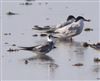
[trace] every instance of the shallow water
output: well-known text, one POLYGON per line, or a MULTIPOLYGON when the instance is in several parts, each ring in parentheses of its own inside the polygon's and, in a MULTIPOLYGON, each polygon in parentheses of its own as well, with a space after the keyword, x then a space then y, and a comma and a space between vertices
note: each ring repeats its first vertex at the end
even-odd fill
POLYGON ((94 62, 94 58, 100 57, 100 51, 95 50, 89 47, 85 48, 82 46, 83 42, 95 43, 99 41, 99 3, 97 2, 48 2, 48 4, 45 4, 45 2, 39 2, 34 1, 33 0, 32 5, 21 5, 26 1, 13 2, 3 2, 2 5, 2 29, 3 27, 2 35, 3 33, 2 46, 3 51, 2 54, 2 80, 95 80, 100 79, 100 64, 94 62), (32 28, 35 25, 45 26, 46 25, 55 25, 65 21, 68 15, 69 15, 72 14, 76 16, 81 15, 92 20, 91 21, 90 23, 85 23, 85 27, 93 28, 93 31, 87 32, 83 31, 80 35, 75 37, 73 42, 62 42, 57 41, 56 46, 57 48, 54 49, 41 59, 38 59, 36 54, 32 52, 26 51, 7 52, 8 48, 18 49, 18 46, 33 46, 39 44, 46 42, 46 37, 39 37, 41 36, 34 37, 31 35, 36 34, 41 34, 37 31, 33 31, 32 28), (7 11, 8 13, 10 11, 14 12, 19 14, 15 15, 11 15, 13 16, 6 15, 7 11), (73 65, 78 63, 82 63, 84 65, 82 66, 73 66, 73 65), (25 59, 29 59, 29 63, 25 65, 25 59), (4 33, 11 33, 11 35, 4 35, 4 33), (12 46, 12 44, 16 44, 17 46, 12 46), (49 18, 49 20, 46 19, 49 18), (7 44, 4 43, 9 43, 7 44))

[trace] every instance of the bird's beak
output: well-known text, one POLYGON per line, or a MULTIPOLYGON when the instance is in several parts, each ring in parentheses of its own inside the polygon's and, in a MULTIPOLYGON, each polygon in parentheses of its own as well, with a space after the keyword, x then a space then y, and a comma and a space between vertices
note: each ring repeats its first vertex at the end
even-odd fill
POLYGON ((84 19, 84 21, 90 22, 92 20, 88 19, 84 19))

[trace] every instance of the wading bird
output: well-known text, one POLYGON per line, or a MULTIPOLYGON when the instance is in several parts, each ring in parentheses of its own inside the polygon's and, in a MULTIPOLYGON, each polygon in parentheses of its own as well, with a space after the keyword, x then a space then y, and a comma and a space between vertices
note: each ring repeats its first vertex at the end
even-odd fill
POLYGON ((39 55, 45 54, 49 52, 54 48, 55 48, 54 43, 55 45, 54 38, 56 38, 51 35, 50 34, 47 38, 47 43, 46 43, 42 45, 38 45, 30 47, 20 47, 21 49, 19 50, 23 50, 32 51, 36 53, 37 54, 41 54, 39 55))
POLYGON ((73 39, 71 38, 78 35, 82 32, 84 25, 84 21, 90 22, 90 20, 88 19, 83 18, 85 17, 79 16, 78 16, 75 21, 71 24, 68 25, 61 28, 56 29, 55 32, 54 36, 62 39, 73 39))

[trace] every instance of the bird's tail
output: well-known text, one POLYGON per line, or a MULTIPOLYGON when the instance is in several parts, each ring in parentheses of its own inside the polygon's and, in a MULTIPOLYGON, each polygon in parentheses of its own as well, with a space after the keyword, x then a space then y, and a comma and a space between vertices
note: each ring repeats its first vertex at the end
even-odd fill
POLYGON ((31 51, 34 50, 32 49, 36 47, 19 47, 21 51, 22 50, 26 50, 31 51))
POLYGON ((47 30, 51 28, 48 26, 42 27, 35 25, 37 26, 33 26, 35 27, 31 29, 38 30, 47 30))
POLYGON ((43 28, 38 26, 33 26, 35 27, 31 29, 38 30, 43 30, 43 28))

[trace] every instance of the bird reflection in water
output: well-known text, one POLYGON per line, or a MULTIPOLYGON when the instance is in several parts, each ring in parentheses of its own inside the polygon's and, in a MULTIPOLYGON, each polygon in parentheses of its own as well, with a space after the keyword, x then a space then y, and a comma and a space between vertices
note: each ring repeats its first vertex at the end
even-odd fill
POLYGON ((48 69, 49 73, 48 71, 49 76, 48 76, 50 80, 54 80, 55 76, 55 74, 56 70, 59 66, 53 62, 51 62, 50 64, 49 62, 48 69))
POLYGON ((93 72, 99 73, 100 71, 100 65, 98 64, 96 65, 94 65, 93 70, 93 72))
POLYGON ((53 79, 55 74, 55 70, 58 68, 58 64, 56 64, 53 58, 47 55, 43 55, 45 54, 41 55, 37 55, 29 58, 24 59, 25 63, 26 64, 27 64, 31 61, 39 61, 38 64, 41 65, 46 66, 48 70, 48 76, 51 80, 51 77, 53 79))
POLYGON ((50 62, 54 62, 54 58, 53 60, 50 56, 42 54, 40 55, 33 56, 25 59, 23 60, 28 61, 35 61, 39 60, 43 62, 49 61, 50 62))
POLYGON ((99 64, 95 64, 97 65, 94 65, 92 70, 95 74, 97 80, 100 80, 100 75, 99 77, 100 73, 99 75, 100 71, 100 65, 99 64))
POLYGON ((82 42, 74 41, 73 42, 69 44, 70 48, 71 48, 75 51, 73 52, 77 52, 77 54, 84 54, 84 52, 85 48, 81 45, 84 44, 82 42))
POLYGON ((83 42, 73 41, 75 40, 71 41, 61 41, 57 43, 61 43, 63 45, 64 49, 68 50, 67 51, 68 56, 69 54, 70 59, 76 59, 78 61, 83 61, 84 59, 84 51, 85 53, 88 48, 84 48, 83 46, 83 42))
POLYGON ((82 42, 73 41, 72 43, 70 43, 69 48, 71 48, 69 49, 69 53, 72 53, 73 55, 75 55, 76 60, 78 60, 78 61, 84 61, 84 52, 88 49, 83 47, 83 45, 82 45, 83 43, 82 42), (71 49, 71 50, 70 49, 71 49))

